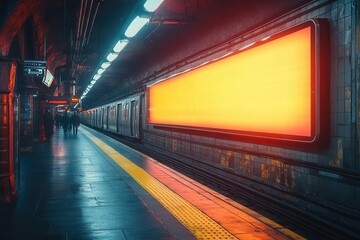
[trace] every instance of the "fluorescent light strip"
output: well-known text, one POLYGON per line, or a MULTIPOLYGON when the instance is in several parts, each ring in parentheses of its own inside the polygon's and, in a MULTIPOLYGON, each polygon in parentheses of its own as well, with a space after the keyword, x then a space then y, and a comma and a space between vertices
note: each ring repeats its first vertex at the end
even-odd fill
POLYGON ((109 53, 106 59, 110 62, 114 61, 118 56, 118 53, 109 53))
POLYGON ((102 69, 106 69, 112 64, 109 62, 104 62, 105 63, 102 63, 101 67, 102 69))
POLYGON ((162 4, 163 0, 147 0, 144 5, 145 10, 149 12, 153 12, 157 10, 158 7, 162 4))
POLYGON ((97 72, 97 74, 101 75, 105 70, 101 68, 99 68, 97 72))
POLYGON ((93 80, 98 80, 101 76, 102 75, 96 74, 95 74, 93 78, 93 80))
POLYGON ((113 49, 114 52, 118 53, 122 51, 126 46, 126 45, 130 42, 126 39, 122 40, 119 40, 116 44, 113 49))
POLYGON ((125 36, 129 37, 133 37, 149 22, 149 18, 144 18, 137 16, 130 24, 129 26, 125 32, 125 36))
MULTIPOLYGON (((116 44, 113 49, 114 52, 107 54, 109 55, 105 58, 109 61, 107 62, 102 63, 101 68, 98 69, 97 74, 95 74, 91 83, 87 88, 83 94, 87 94, 95 83, 101 76, 101 75, 111 64, 111 62, 115 60, 118 56, 119 52, 121 52, 126 46, 129 42, 129 40, 125 39, 122 40, 119 40, 116 44)), ((149 22, 149 18, 142 18, 138 16, 131 22, 125 33, 126 36, 131 37, 135 36, 145 24, 149 22)), ((162 1, 158 4, 160 5, 162 1)))

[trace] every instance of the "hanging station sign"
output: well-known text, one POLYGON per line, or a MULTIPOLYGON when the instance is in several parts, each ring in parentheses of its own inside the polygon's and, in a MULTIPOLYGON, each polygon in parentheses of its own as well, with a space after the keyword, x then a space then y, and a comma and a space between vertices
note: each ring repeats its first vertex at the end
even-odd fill
POLYGON ((46 70, 46 73, 44 78, 43 79, 42 83, 46 85, 48 87, 50 87, 54 79, 54 77, 49 70, 46 70))
POLYGON ((26 76, 39 77, 43 77, 45 76, 46 66, 46 61, 25 60, 24 60, 24 75, 26 76))

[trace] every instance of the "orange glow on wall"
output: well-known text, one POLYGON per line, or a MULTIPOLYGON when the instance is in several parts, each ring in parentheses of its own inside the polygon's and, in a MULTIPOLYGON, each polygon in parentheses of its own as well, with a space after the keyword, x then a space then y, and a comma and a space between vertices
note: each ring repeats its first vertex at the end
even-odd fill
POLYGON ((285 35, 274 36, 264 42, 256 44, 249 48, 190 71, 153 85, 148 88, 148 122, 154 124, 198 128, 218 131, 223 130, 248 135, 269 136, 274 135, 290 139, 314 139, 315 97, 316 89, 314 67, 314 32, 311 26, 307 26, 285 35))

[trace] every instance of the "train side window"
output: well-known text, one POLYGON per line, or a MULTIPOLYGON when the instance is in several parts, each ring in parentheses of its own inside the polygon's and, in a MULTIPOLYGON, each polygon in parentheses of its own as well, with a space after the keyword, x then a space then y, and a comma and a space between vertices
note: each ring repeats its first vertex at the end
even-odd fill
POLYGON ((111 119, 115 119, 115 106, 111 106, 110 117, 111 119))
POLYGON ((130 121, 130 126, 131 136, 134 136, 135 135, 135 131, 137 122, 136 110, 137 106, 137 101, 133 100, 132 102, 131 100, 131 104, 130 121))
POLYGON ((105 120, 104 122, 105 114, 105 109, 103 106, 101 113, 101 125, 100 126, 102 130, 104 127, 104 125, 103 127, 105 120))
POLYGON ((129 112, 128 114, 129 108, 129 103, 125 103, 127 104, 124 104, 123 109, 123 120, 125 121, 129 120, 128 119, 129 112))
POLYGON ((107 106, 106 111, 106 120, 105 125, 106 123, 105 128, 107 130, 109 130, 109 120, 110 110, 110 106, 107 106))
POLYGON ((122 115, 122 104, 120 103, 121 104, 117 104, 117 132, 120 132, 121 131, 122 115))

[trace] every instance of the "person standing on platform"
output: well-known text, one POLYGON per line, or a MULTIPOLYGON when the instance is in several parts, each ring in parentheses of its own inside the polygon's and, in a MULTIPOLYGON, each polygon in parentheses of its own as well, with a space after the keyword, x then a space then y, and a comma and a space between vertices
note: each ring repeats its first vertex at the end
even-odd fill
POLYGON ((80 125, 80 120, 79 116, 76 111, 75 111, 71 119, 72 127, 73 130, 73 134, 77 135, 78 129, 79 123, 80 125))
POLYGON ((51 138, 53 134, 53 125, 54 121, 51 113, 49 109, 46 112, 44 119, 44 127, 46 139, 47 141, 51 141, 51 138))
POLYGON ((68 129, 69 122, 69 118, 67 112, 65 111, 63 116, 62 119, 62 123, 64 134, 66 134, 68 129))
POLYGON ((61 117, 57 112, 55 116, 56 128, 59 128, 60 126, 61 117))

